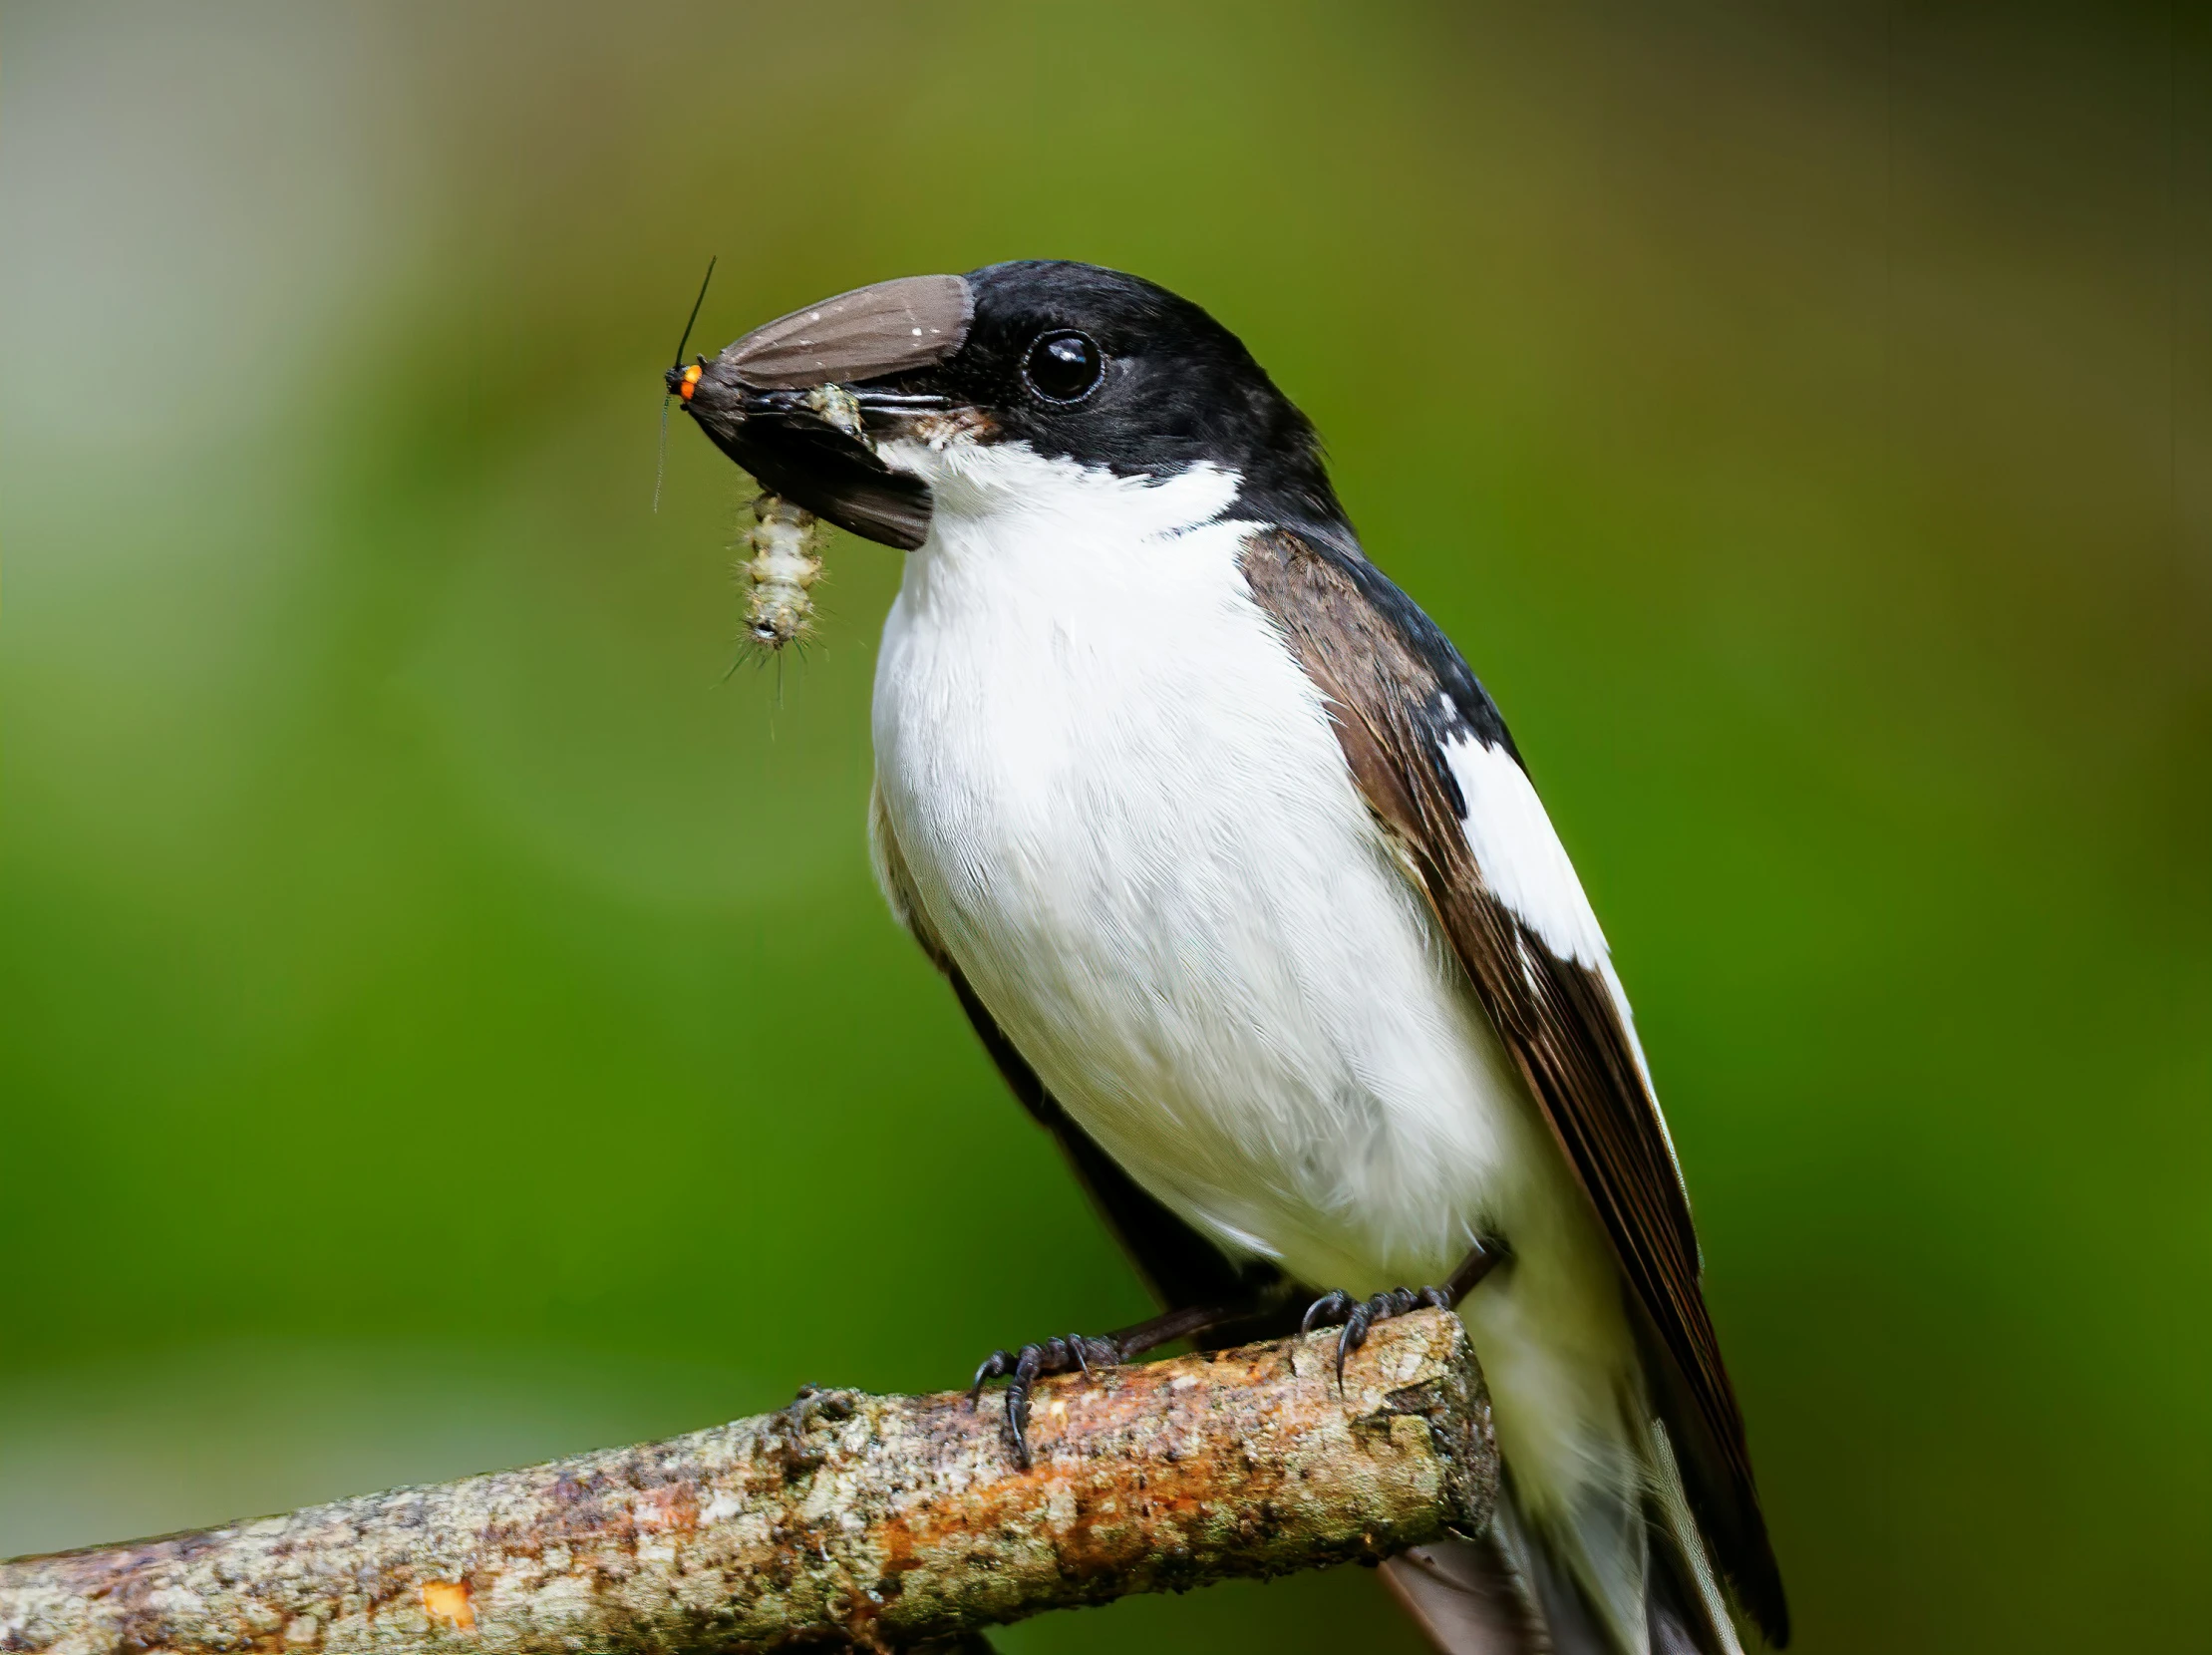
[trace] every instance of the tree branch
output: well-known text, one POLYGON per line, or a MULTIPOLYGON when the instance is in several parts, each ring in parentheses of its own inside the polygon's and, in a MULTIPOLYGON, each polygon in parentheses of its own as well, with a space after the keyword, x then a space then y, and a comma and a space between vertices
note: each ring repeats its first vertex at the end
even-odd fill
POLYGON ((1034 1471, 1015 1467, 994 1397, 973 1411, 957 1393, 911 1398, 811 1390, 783 1411, 669 1440, 432 1487, 375 1494, 215 1529, 0 1564, 0 1650, 16 1655, 522 1655, 561 1650, 723 1655, 824 1644, 898 1650, 1059 1607, 1382 1556, 1451 1531, 1476 1533, 1488 1519, 1497 1474, 1486 1399, 1457 1317, 1428 1311, 1379 1325, 1335 1386, 1333 1334, 1042 1382, 1033 1413, 1034 1471))

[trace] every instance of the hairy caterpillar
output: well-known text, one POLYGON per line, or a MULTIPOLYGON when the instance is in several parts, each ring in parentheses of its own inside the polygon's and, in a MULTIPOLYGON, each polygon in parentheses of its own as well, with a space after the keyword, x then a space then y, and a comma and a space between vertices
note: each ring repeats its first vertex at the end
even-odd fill
MULTIPOLYGON (((821 578, 824 530, 815 515, 769 492, 753 500, 754 526, 743 539, 751 554, 740 566, 747 580, 747 633, 755 643, 775 651, 812 636, 812 586, 821 578)), ((803 404, 826 423, 865 444, 858 404, 844 388, 828 383, 807 392, 803 404)))
POLYGON ((743 538, 751 555, 739 565, 747 580, 747 633, 755 643, 776 651, 812 635, 812 587, 822 574, 820 548, 826 533, 815 516, 778 495, 764 493, 753 501, 755 524, 743 538))

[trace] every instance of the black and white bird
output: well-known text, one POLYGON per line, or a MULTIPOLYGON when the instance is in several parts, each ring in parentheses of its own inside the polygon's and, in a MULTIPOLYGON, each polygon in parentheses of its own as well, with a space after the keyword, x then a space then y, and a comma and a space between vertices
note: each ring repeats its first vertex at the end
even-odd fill
POLYGON ((949 982, 1018 1099, 1053 1134, 1168 1312, 1120 1335, 1046 1341, 992 1357, 980 1378, 1009 1375, 1008 1422, 1026 1457, 1026 1389, 1037 1374, 1125 1358, 1174 1336, 1222 1340, 1319 1319, 1353 1346, 1377 1318, 1456 1298, 1489 1384, 1507 1488, 1499 1522, 1481 1541, 1424 1548, 1386 1565, 1394 1587, 1444 1649, 1721 1655, 1740 1649, 1730 1600, 1776 1646, 1789 1626, 1734 1397, 1700 1287, 1701 1258, 1684 1182, 1606 939, 1496 708, 1443 633, 1366 556, 1326 473, 1315 431, 1232 334, 1200 308, 1144 280, 1080 263, 1031 261, 874 284, 788 316, 668 380, 712 439, 767 487, 857 533, 909 552, 874 677, 872 855, 890 906, 949 982), (806 394, 830 382, 850 391, 863 431, 838 429, 806 394))

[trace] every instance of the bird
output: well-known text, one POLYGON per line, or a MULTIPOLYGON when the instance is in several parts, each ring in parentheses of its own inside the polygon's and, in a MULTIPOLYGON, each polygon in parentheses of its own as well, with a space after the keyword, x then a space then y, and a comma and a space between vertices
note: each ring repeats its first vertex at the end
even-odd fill
POLYGON ((1231 331, 1198 305, 1140 277, 1073 260, 1023 260, 873 283, 789 314, 665 377, 709 439, 773 493, 906 556, 874 668, 869 850, 887 903, 948 984, 1016 1098, 1051 1135, 1163 1308, 1135 1329, 1042 1339, 986 1358, 975 1385, 1006 1378, 1006 1430, 1029 1463, 1028 1389, 1040 1375, 1127 1360, 1175 1337, 1207 1342, 1335 1326, 1338 1369, 1375 1323, 1425 1305, 1456 1305, 1486 1379, 1504 1475, 1490 1530, 1404 1553, 1383 1566, 1394 1591, 1440 1650, 1608 1655, 1738 1655, 1751 1631, 1782 1647, 1790 1621, 1735 1395, 1701 1288, 1703 1260, 1682 1170, 1605 935, 1496 705, 1443 632, 1369 556, 1331 483, 1318 434, 1231 331), (847 391, 858 422, 821 417, 825 384, 847 391))

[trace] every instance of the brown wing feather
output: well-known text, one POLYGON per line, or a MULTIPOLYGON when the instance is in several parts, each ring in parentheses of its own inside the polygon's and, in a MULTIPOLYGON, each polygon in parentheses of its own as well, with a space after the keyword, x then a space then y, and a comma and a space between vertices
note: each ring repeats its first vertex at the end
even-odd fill
POLYGON ((1401 845, 1484 1005, 1539 1102, 1612 1240, 1654 1374, 1657 1405, 1669 1426, 1701 1523, 1745 1606, 1776 1645, 1787 1640, 1787 1609, 1757 1499, 1739 1413, 1699 1283, 1700 1260, 1690 1211, 1660 1117, 1606 984, 1595 970, 1558 957, 1486 887, 1461 822, 1464 804, 1440 742, 1463 735, 1511 746, 1493 709, 1440 634, 1357 552, 1272 530, 1252 536, 1244 562, 1249 584, 1325 697, 1347 760, 1374 813, 1401 845))

